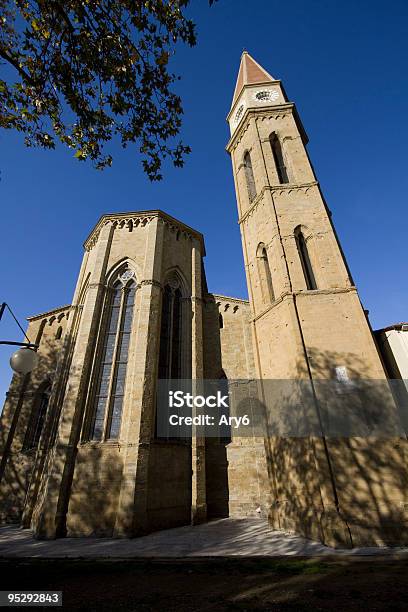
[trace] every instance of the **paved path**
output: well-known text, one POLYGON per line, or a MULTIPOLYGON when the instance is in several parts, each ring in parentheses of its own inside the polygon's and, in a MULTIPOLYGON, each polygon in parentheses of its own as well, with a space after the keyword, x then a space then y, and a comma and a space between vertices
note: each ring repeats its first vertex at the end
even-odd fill
POLYGON ((299 555, 304 556, 327 555, 368 555, 377 554, 408 553, 408 549, 370 548, 347 550, 336 550, 298 536, 285 534, 281 532, 271 531, 263 519, 221 519, 197 526, 188 526, 156 532, 143 537, 132 539, 92 538, 66 538, 46 541, 33 539, 30 531, 16 527, 0 527, 0 557, 41 557, 62 558, 66 557, 79 558, 115 557, 119 558, 132 557, 196 557, 219 556, 288 556, 299 555))

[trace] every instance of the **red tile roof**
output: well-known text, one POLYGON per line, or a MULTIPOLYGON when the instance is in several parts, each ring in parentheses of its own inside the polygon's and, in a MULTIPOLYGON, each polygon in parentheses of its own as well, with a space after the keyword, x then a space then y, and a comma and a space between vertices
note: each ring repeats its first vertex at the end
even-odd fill
POLYGON ((233 107, 242 89, 245 85, 260 83, 271 82, 275 80, 273 76, 272 76, 258 64, 254 58, 245 50, 242 55, 238 76, 234 93, 232 104, 233 107))

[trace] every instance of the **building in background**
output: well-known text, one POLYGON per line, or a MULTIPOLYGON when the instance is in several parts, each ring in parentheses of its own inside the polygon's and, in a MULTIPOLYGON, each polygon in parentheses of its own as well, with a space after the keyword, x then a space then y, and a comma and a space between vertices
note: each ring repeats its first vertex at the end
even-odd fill
POLYGON ((375 335, 389 378, 394 379, 403 379, 408 383, 408 322, 403 323, 399 323, 374 331, 375 335))
MULTIPOLYGON (((325 436, 320 415, 328 400, 321 393, 321 382, 334 383, 336 412, 343 409, 349 381, 370 380, 357 412, 374 403, 383 415, 396 409, 378 350, 338 240, 329 211, 307 153, 307 136, 294 104, 289 101, 282 84, 244 52, 228 119, 231 135, 227 148, 231 156, 249 297, 249 301, 208 293, 204 267, 204 238, 199 232, 159 210, 104 214, 86 239, 83 261, 71 305, 29 318, 29 335, 39 343, 40 364, 26 380, 13 379, 2 416, 3 443, 12 436, 11 452, 3 455, 0 496, 3 518, 32 528, 37 537, 50 538, 68 535, 134 536, 158 529, 225 516, 242 517, 264 515, 273 528, 299 533, 335 546, 408 542, 408 505, 407 438, 395 436, 325 436), (164 439, 156 434, 156 392, 158 379, 257 380, 264 396, 270 381, 294 382, 290 396, 280 398, 295 408, 303 405, 294 390, 299 380, 309 388, 321 435, 213 438, 164 439)), ((347 181, 347 163, 342 170, 347 181)))

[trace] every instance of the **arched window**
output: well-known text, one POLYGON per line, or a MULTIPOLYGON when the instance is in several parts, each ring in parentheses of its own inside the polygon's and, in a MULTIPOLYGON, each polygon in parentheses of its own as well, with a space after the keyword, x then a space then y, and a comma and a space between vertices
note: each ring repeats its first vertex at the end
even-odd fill
POLYGON ((133 279, 124 286, 124 279, 127 280, 126 273, 114 284, 109 297, 108 306, 108 314, 102 348, 101 360, 99 364, 96 388, 94 398, 94 413, 91 431, 91 436, 93 440, 117 439, 119 435, 122 414, 129 346, 133 315, 136 285, 133 279))
POLYGON ((314 275, 305 238, 299 226, 295 231, 295 237, 299 256, 302 267, 303 273, 305 278, 306 286, 308 290, 313 290, 317 289, 317 286, 314 275))
POLYGON ((251 159, 250 153, 247 151, 244 156, 243 160, 244 164, 245 174, 249 199, 251 203, 256 196, 256 190, 254 177, 251 159))
POLYGON ((36 398, 34 404, 33 412, 28 426, 23 446, 24 450, 28 450, 33 448, 37 448, 43 427, 48 406, 51 389, 51 384, 47 382, 40 387, 36 398))
POLYGON ((164 391, 167 400, 167 391, 178 387, 178 383, 173 386, 169 381, 173 379, 178 380, 182 379, 187 380, 191 378, 191 325, 192 317, 190 301, 186 294, 185 285, 177 273, 172 271, 164 285, 162 298, 158 362, 158 380, 163 382, 159 382, 157 387, 156 404, 155 437, 163 438, 169 441, 183 439, 187 442, 190 438, 185 436, 185 427, 180 426, 177 433, 175 427, 169 428, 168 414, 162 407, 161 403, 164 391))
POLYGON ((45 319, 41 322, 35 341, 35 342, 38 346, 40 344, 43 334, 44 330, 47 320, 45 319))
POLYGON ((55 337, 56 340, 60 340, 62 336, 62 326, 59 326, 56 332, 55 337))
POLYGON ((272 278, 268 258, 267 250, 264 244, 260 243, 257 250, 258 270, 259 275, 262 294, 264 303, 268 303, 273 302, 275 298, 273 289, 272 278))
POLYGON ((278 176, 279 183, 282 184, 289 183, 288 173, 285 164, 281 145, 278 137, 275 132, 270 135, 270 143, 275 164, 276 171, 278 176))
POLYGON ((182 310, 182 292, 176 280, 165 285, 163 294, 160 339, 159 362, 158 375, 159 379, 177 379, 182 377, 182 310))
POLYGON ((223 317, 221 313, 219 313, 219 328, 222 329, 223 329, 224 326, 223 321, 223 317))

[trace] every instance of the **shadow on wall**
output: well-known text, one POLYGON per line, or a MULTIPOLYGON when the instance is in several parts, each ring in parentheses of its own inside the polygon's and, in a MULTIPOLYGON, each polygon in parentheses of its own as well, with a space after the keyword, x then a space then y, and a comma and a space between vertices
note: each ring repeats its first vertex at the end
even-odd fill
MULTIPOLYGON (((60 352, 59 338, 48 339, 40 349, 38 365, 32 373, 24 377, 14 375, 2 417, 0 437, 3 451, 0 490, 0 515, 2 523, 22 523, 23 527, 38 526, 40 535, 43 527, 42 512, 47 503, 47 478, 55 457, 56 441, 67 376, 69 371, 70 352, 70 343, 67 337, 64 352, 60 352), (49 381, 54 381, 48 406, 44 414, 44 389, 49 381), (41 432, 37 431, 40 424, 41 432)), ((59 507, 68 510, 65 523, 60 525, 61 535, 68 531, 70 535, 94 535, 113 536, 122 474, 122 458, 119 445, 101 447, 92 443, 78 446, 75 442, 74 458, 75 471, 71 472, 68 462, 63 467, 64 494, 59 494, 59 507)))
POLYGON ((206 487, 207 515, 207 519, 224 518, 229 516, 229 491, 227 450, 226 443, 216 439, 207 438, 206 443, 206 487))
POLYGON ((26 494, 35 462, 44 450, 46 423, 55 419, 53 408, 48 402, 50 390, 55 373, 58 358, 61 346, 60 338, 46 338, 46 346, 40 344, 38 366, 29 374, 24 376, 15 374, 12 379, 0 420, 0 441, 2 453, 0 471, 0 522, 15 523, 20 521, 24 505, 26 494))
MULTIPOLYGON (((364 363, 357 361, 356 356, 309 350, 309 356, 314 378, 314 386, 307 380, 307 371, 302 371, 303 380, 285 381, 286 386, 260 403, 269 434, 264 437, 273 501, 270 511, 270 521, 273 527, 293 531, 332 545, 349 546, 408 543, 408 520, 404 493, 408 486, 407 463, 408 457, 405 412, 398 414, 389 381, 364 380, 364 363), (341 362, 347 369, 349 382, 335 379, 335 365, 341 362), (312 423, 312 428, 302 432, 299 423, 303 426, 305 422, 312 423), (276 416, 280 430, 276 429, 276 416)), ((14 375, 2 417, 0 437, 3 450, 0 491, 1 519, 7 522, 20 522, 29 488, 31 509, 40 510, 43 500, 38 499, 39 484, 49 468, 59 420, 59 413, 64 384, 60 385, 59 397, 52 394, 46 419, 37 445, 27 449, 28 431, 40 413, 39 391, 55 375, 59 346, 50 341, 35 370, 24 379, 14 375)), ((122 472, 122 455, 119 445, 101 447, 91 443, 80 446, 75 455, 76 467, 68 508, 67 529, 69 534, 112 535, 114 531, 122 472)), ((209 518, 228 516, 228 467, 224 445, 210 439, 207 443, 208 461, 206 468, 209 518)))
POLYGON ((317 538, 329 545, 351 546, 408 543, 408 519, 404 496, 408 485, 407 462, 408 456, 405 412, 397 410, 392 391, 393 381, 364 380, 364 363, 358 361, 355 356, 310 350, 308 354, 314 377, 313 387, 307 379, 307 371, 302 372, 306 381, 292 381, 278 393, 266 408, 266 413, 270 435, 267 439, 269 469, 271 474, 274 503, 271 508, 270 521, 274 527, 293 531, 312 538, 317 538), (338 362, 346 366, 349 380, 339 381, 335 379, 335 366, 338 362), (271 413, 273 418, 278 415, 278 428, 275 423, 271 426, 271 413), (299 425, 307 422, 307 429, 303 432, 299 425), (333 373, 333 379, 327 380, 328 373, 333 373))
MULTIPOLYGON (((206 439, 206 486, 207 518, 211 519, 227 517, 229 513, 229 494, 228 471, 227 449, 226 445, 228 441, 211 438, 206 439)), ((204 327, 206 332, 204 336, 204 378, 214 380, 227 380, 223 368, 220 332, 224 324, 222 316, 219 310, 219 304, 212 294, 207 294, 203 313, 204 317, 204 327)))
POLYGON ((92 444, 80 446, 77 452, 73 483, 71 488, 66 523, 67 536, 89 536, 112 537, 114 532, 119 500, 123 464, 121 454, 116 445, 110 448, 92 444))

